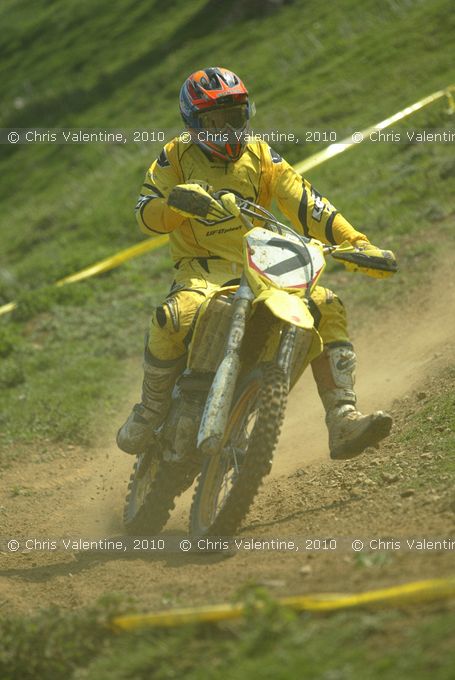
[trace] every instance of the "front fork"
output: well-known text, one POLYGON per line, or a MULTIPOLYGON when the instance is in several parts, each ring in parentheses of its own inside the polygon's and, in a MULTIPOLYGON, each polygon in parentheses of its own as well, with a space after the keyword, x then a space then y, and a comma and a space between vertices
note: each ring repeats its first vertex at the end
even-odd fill
POLYGON ((213 455, 220 449, 229 415, 240 368, 240 351, 245 333, 246 323, 254 296, 243 274, 240 284, 233 301, 233 315, 226 343, 226 347, 223 358, 216 372, 204 409, 198 434, 197 446, 203 454, 213 455))
MULTIPOLYGON (((240 369, 240 351, 245 333, 246 323, 254 295, 243 276, 233 302, 233 314, 224 356, 217 370, 207 398, 198 433, 197 446, 203 455, 212 455, 218 451, 221 445, 228 419, 240 369)), ((276 359, 277 363, 286 377, 289 389, 291 378, 293 357, 296 343, 297 329, 295 325, 289 324, 283 331, 276 359)))
POLYGON ((280 346, 279 346, 276 360, 278 365, 282 369, 287 380, 288 391, 294 386, 308 364, 308 359, 312 360, 321 350, 314 352, 313 346, 314 338, 314 333, 307 329, 303 329, 290 324, 283 331, 280 346))
POLYGON ((290 324, 283 330, 281 342, 278 350, 277 361, 278 366, 282 369, 287 381, 289 389, 291 374, 291 369, 296 340, 297 330, 296 325, 290 324))

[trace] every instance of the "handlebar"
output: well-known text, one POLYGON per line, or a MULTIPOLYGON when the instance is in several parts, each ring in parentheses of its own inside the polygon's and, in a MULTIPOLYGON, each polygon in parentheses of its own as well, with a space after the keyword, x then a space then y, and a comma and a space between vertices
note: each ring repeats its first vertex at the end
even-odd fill
MULTIPOLYGON (((360 270, 378 278, 389 276, 398 270, 396 260, 392 251, 381 250, 369 244, 368 253, 364 249, 360 249, 346 241, 338 245, 329 245, 320 243, 325 256, 329 254, 333 255, 335 259, 342 261, 347 268, 355 271, 360 270)), ((270 212, 261 206, 243 197, 236 196, 236 203, 240 210, 239 219, 249 231, 254 228, 252 219, 261 221, 265 224, 266 228, 281 235, 290 234, 298 239, 306 249, 308 244, 316 240, 303 236, 290 227, 282 223, 270 212)), ((216 199, 230 191, 224 190, 213 194, 216 199)))
MULTIPOLYGON (((254 226, 251 220, 254 219, 264 222, 270 230, 281 235, 285 233, 291 234, 301 240, 305 245, 314 239, 303 236, 297 232, 291 227, 280 222, 272 213, 261 206, 247 199, 238 197, 236 202, 240 209, 240 213, 239 218, 248 230, 253 229, 254 226)), ((323 249, 324 255, 328 254, 337 249, 337 246, 324 244, 323 249)), ((218 197, 226 193, 231 193, 227 191, 221 191, 214 194, 214 197, 218 197)))

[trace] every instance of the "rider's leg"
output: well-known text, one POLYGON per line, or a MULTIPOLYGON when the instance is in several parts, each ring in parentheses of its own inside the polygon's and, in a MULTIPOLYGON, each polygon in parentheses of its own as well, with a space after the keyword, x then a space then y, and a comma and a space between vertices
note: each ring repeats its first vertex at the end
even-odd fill
POLYGON ((144 358, 144 373, 141 403, 135 405, 128 418, 117 433, 117 445, 125 452, 135 454, 142 452, 150 442, 154 431, 164 419, 169 408, 173 386, 177 377, 185 366, 188 337, 191 332, 193 319, 199 306, 204 301, 204 296, 194 291, 181 291, 166 299, 163 304, 157 307, 153 315, 144 358))
POLYGON ((369 415, 364 415, 356 409, 356 394, 354 389, 356 362, 356 356, 348 336, 345 310, 339 298, 329 290, 321 287, 316 287, 310 306, 315 322, 324 344, 324 352, 312 362, 312 368, 317 387, 326 412, 326 421, 329 433, 329 442, 330 454, 333 459, 349 459, 358 455, 369 446, 375 446, 390 433, 392 417, 383 411, 376 411, 369 415))
POLYGON ((134 405, 132 411, 125 422, 117 433, 117 446, 126 453, 135 454, 143 452, 152 439, 155 428, 159 426, 166 416, 169 407, 173 387, 176 379, 185 364, 185 357, 178 359, 166 361, 161 361, 154 357, 146 347, 144 355, 142 393, 141 402, 134 405))

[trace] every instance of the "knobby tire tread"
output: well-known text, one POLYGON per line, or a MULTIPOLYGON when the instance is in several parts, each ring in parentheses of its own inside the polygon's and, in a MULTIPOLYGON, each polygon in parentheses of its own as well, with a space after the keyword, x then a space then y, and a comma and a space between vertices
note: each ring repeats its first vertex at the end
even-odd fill
POLYGON ((136 459, 128 486, 128 493, 126 497, 123 519, 125 528, 129 535, 156 535, 161 531, 167 522, 171 512, 175 506, 175 501, 191 484, 200 466, 192 461, 181 465, 162 462, 159 467, 156 476, 144 501, 134 517, 130 519, 128 515, 128 506, 138 467, 138 461, 136 459))
MULTIPOLYGON (((203 535, 208 536, 230 536, 234 534, 247 514, 264 478, 268 475, 271 469, 273 454, 278 441, 284 417, 287 400, 287 384, 284 374, 280 368, 275 365, 271 364, 261 367, 263 375, 259 401, 259 415, 248 445, 248 449, 237 479, 230 492, 223 506, 210 527, 203 535)), ((196 520, 202 488, 205 482, 204 470, 200 476, 194 493, 190 516, 190 532, 202 535, 193 529, 196 520)), ((248 380, 243 387, 242 393, 238 397, 237 401, 248 386, 248 380)))

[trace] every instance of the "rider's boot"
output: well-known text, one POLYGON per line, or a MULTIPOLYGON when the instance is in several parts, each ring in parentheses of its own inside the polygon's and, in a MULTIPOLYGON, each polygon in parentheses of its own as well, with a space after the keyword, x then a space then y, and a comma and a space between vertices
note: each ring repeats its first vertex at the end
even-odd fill
POLYGON ((392 417, 384 411, 376 411, 368 415, 364 415, 356 409, 356 395, 354 389, 356 361, 356 356, 350 343, 337 343, 326 347, 321 355, 312 362, 312 368, 320 396, 326 412, 326 422, 329 434, 329 443, 330 455, 332 459, 342 460, 354 458, 363 452, 366 448, 371 446, 376 447, 381 440, 389 435, 392 424, 392 417))
POLYGON ((163 421, 169 409, 173 387, 176 379, 184 364, 183 358, 172 361, 163 362, 155 359, 146 348, 144 360, 144 373, 141 403, 136 404, 125 423, 120 428, 117 434, 117 445, 123 451, 129 454, 141 454, 153 440, 155 430, 163 421))

